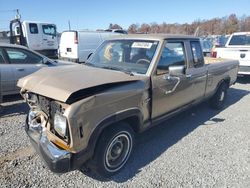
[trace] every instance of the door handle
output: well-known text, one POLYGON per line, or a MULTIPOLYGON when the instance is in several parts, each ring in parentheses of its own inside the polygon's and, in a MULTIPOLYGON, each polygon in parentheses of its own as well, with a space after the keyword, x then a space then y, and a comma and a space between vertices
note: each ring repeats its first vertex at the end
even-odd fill
POLYGON ((24 71, 26 69, 22 68, 17 68, 18 71, 24 71))
POLYGON ((42 39, 45 41, 47 41, 47 39, 42 39))
POLYGON ((192 78, 192 75, 191 74, 187 74, 186 77, 187 78, 192 78))

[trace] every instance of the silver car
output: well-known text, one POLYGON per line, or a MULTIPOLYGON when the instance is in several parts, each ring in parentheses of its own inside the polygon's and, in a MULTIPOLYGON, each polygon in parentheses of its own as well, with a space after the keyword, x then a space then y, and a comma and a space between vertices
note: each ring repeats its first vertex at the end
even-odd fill
POLYGON ((23 77, 28 75, 44 67, 53 67, 59 65, 65 65, 74 64, 72 63, 59 61, 61 62, 54 61, 40 54, 25 47, 17 45, 13 45, 4 43, 0 43, 0 104, 3 96, 13 94, 18 94, 20 90, 16 85, 18 80, 23 77))

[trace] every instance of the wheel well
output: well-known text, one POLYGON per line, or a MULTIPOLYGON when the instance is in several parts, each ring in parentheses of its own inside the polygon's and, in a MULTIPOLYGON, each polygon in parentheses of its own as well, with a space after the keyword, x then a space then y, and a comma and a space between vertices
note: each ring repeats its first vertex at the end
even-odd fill
POLYGON ((120 121, 127 122, 129 126, 133 129, 135 133, 138 133, 140 129, 140 121, 138 117, 136 116, 132 116, 127 118, 123 120, 120 121))
POLYGON ((94 145, 92 149, 93 153, 94 154, 96 147, 96 146, 98 143, 100 137, 101 137, 105 130, 109 129, 113 126, 115 126, 120 123, 118 122, 123 122, 128 123, 128 124, 136 134, 137 133, 140 131, 141 120, 140 122, 140 117, 139 117, 135 115, 134 116, 128 117, 124 119, 120 120, 119 121, 108 124, 102 129, 101 129, 99 133, 95 134, 94 139, 95 137, 95 141, 91 143, 95 144, 94 145))
POLYGON ((230 83, 230 78, 228 77, 229 78, 225 78, 218 83, 217 89, 217 91, 219 87, 224 83, 226 83, 226 84, 229 89, 230 83))
POLYGON ((120 120, 116 122, 111 123, 104 127, 101 131, 99 135, 100 136, 102 135, 105 130, 111 128, 113 126, 115 126, 121 122, 129 123, 127 124, 132 128, 135 133, 138 133, 140 129, 140 121, 139 117, 135 116, 130 116, 132 117, 128 117, 124 119, 120 120))
POLYGON ((228 78, 223 81, 227 84, 227 85, 229 89, 230 83, 230 78, 228 78))

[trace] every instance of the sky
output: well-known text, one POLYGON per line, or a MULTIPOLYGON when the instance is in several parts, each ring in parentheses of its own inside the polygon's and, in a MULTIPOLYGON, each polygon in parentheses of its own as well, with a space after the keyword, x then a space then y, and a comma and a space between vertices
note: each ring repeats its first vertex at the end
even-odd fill
POLYGON ((61 32, 68 29, 68 21, 70 21, 71 29, 79 30, 86 29, 90 30, 103 29, 107 29, 110 23, 117 23, 126 29, 133 23, 138 24, 155 22, 160 23, 164 22, 169 23, 189 23, 199 19, 208 19, 227 16, 234 12, 237 16, 241 16, 245 15, 250 16, 250 0, 208 0, 204 1, 200 0, 187 1, 183 0, 146 0, 142 1, 136 0, 102 0, 70 0, 20 0, 0 0, 0 31, 4 30, 8 30, 10 20, 14 18, 15 14, 14 9, 19 9, 22 20, 50 22, 57 24, 57 30, 61 32))

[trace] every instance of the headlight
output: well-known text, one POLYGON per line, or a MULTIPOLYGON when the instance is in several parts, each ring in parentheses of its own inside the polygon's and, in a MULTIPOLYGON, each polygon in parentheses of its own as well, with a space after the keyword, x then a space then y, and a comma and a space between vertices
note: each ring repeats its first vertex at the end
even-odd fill
POLYGON ((54 128, 57 133, 61 136, 63 137, 66 136, 67 124, 67 120, 65 116, 64 118, 64 116, 57 113, 56 113, 54 117, 54 128))

